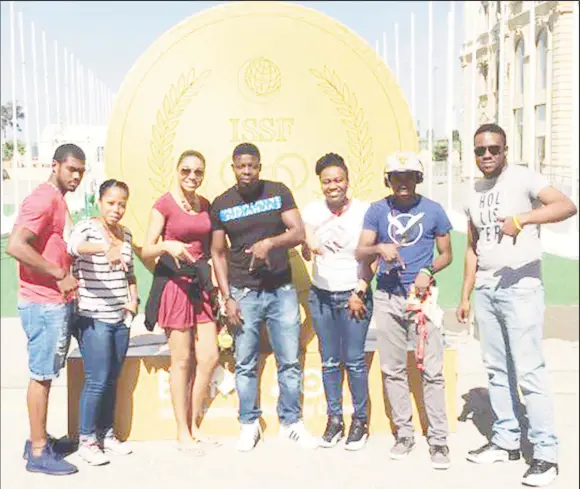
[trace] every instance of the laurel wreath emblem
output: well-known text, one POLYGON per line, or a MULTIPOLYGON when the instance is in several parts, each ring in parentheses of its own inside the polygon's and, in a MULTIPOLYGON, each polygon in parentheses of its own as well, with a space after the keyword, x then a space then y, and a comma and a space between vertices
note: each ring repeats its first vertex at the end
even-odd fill
POLYGON ((350 180, 354 196, 362 196, 371 191, 371 184, 373 179, 372 168, 373 157, 372 144, 372 138, 369 134, 368 127, 368 122, 365 121, 363 109, 359 107, 357 97, 350 89, 347 84, 341 82, 336 72, 324 65, 323 74, 313 68, 309 70, 319 81, 318 85, 335 105, 338 112, 342 116, 341 120, 346 130, 348 141, 349 154, 348 163, 352 174, 350 180))
POLYGON ((154 178, 149 178, 150 183, 157 192, 163 193, 169 190, 171 183, 174 168, 172 159, 173 145, 179 120, 185 109, 201 87, 201 82, 209 76, 212 70, 208 70, 197 76, 193 67, 187 74, 181 74, 176 84, 173 84, 163 100, 162 107, 158 110, 155 123, 152 127, 152 134, 150 143, 151 155, 149 159, 149 167, 154 174, 154 178))

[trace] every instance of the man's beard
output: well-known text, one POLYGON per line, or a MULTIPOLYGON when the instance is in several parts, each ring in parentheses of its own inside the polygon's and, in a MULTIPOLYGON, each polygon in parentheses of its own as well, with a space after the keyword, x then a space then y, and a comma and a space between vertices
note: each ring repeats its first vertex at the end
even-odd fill
POLYGON ((246 185, 242 185, 238 184, 238 191, 242 197, 245 201, 252 200, 258 196, 261 192, 263 188, 263 182, 260 180, 256 180, 246 185))

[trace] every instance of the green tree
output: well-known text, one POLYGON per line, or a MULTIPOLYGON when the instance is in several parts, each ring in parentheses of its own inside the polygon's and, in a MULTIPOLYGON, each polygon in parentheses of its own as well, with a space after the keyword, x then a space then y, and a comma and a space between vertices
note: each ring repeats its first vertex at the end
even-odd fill
MULTIPOLYGON (((6 140, 2 148, 2 154, 4 159, 12 159, 14 152, 13 140, 6 140)), ((26 152, 26 146, 23 141, 17 140, 17 149, 19 154, 23 156, 26 152)))
POLYGON ((22 107, 17 102, 16 107, 16 121, 13 121, 13 102, 9 102, 5 104, 2 104, 0 109, 1 121, 1 129, 5 139, 7 136, 7 129, 9 128, 14 129, 15 126, 18 131, 21 131, 20 123, 25 117, 22 107))

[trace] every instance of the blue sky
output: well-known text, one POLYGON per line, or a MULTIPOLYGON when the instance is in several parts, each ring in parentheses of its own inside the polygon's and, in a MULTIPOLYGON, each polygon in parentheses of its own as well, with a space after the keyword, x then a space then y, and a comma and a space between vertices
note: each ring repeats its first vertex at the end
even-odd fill
MULTIPOLYGON (((40 30, 46 33, 49 51, 48 70, 53 71, 52 53, 54 40, 58 41, 60 48, 70 48, 85 67, 91 69, 114 93, 118 89, 125 75, 145 50, 160 36, 177 23, 194 14, 223 2, 201 2, 151 1, 147 2, 103 1, 49 1, 45 2, 15 2, 15 10, 23 12, 27 63, 31 56, 29 23, 33 21, 36 26, 40 70, 40 30)), ((422 134, 426 131, 428 108, 427 91, 428 1, 404 2, 329 2, 315 1, 310 2, 292 2, 309 6, 326 14, 344 24, 364 39, 374 48, 376 39, 381 40, 383 31, 387 32, 388 59, 390 67, 394 70, 394 25, 398 22, 401 72, 399 82, 409 101, 411 96, 410 67, 410 13, 415 12, 416 52, 416 88, 417 116, 422 134)), ((447 15, 451 2, 437 1, 433 3, 434 21, 434 124, 436 137, 445 135, 445 117, 447 37, 447 15)), ((11 99, 9 16, 9 2, 1 1, 1 48, 2 54, 1 94, 2 104, 11 99)), ((456 24, 454 53, 456 122, 459 122, 460 84, 460 64, 458 58, 463 36, 463 2, 455 2, 456 24)), ((17 98, 21 99, 22 87, 19 58, 17 53, 17 98)), ((27 74, 28 100, 32 106, 32 77, 27 74)), ((41 121, 46 118, 41 100, 41 121)), ((20 46, 16 36, 16 50, 20 46)))

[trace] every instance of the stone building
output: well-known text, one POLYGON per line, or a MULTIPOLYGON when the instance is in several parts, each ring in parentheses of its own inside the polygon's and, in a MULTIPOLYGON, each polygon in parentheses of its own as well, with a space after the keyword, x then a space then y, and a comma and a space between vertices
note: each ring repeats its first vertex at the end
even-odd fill
POLYGON ((573 56, 578 56, 577 11, 573 1, 465 1, 464 6, 465 39, 460 56, 462 67, 462 105, 461 128, 463 144, 462 173, 463 178, 473 175, 472 135, 475 128, 486 122, 498 122, 508 134, 509 158, 510 163, 527 165, 539 170, 550 178, 553 184, 568 194, 579 188, 571 183, 574 178, 578 179, 574 154, 578 143, 573 106, 578 104, 578 65, 573 56), (530 12, 533 12, 533 32, 530 26, 530 12))

